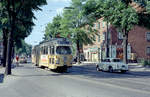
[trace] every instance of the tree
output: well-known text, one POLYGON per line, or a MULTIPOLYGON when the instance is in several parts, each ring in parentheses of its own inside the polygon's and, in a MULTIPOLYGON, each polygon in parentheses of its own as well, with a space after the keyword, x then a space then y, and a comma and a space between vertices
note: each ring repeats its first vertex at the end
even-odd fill
POLYGON ((7 42, 8 30, 9 26, 8 21, 8 15, 6 7, 6 1, 5 0, 1 0, 0 5, 0 29, 2 33, 3 37, 2 35, 3 43, 3 60, 2 63, 4 68, 6 65, 6 58, 7 46, 7 42))
MULTIPOLYGON (((124 48, 123 46, 124 57, 124 62, 127 63, 127 48, 128 40, 127 42, 128 38, 128 32, 132 29, 134 25, 138 24, 138 15, 135 10, 136 9, 134 9, 128 4, 132 1, 130 0, 104 0, 106 1, 101 0, 96 0, 94 1, 98 3, 97 4, 95 8, 94 6, 94 10, 87 14, 91 14, 94 13, 94 16, 99 17, 97 18, 102 17, 104 18, 104 21, 108 22, 117 28, 120 28, 122 31, 124 38, 123 43, 124 48), (103 1, 103 3, 101 2, 103 1)), ((88 8, 92 8, 89 10, 92 10, 93 8, 91 7, 88 8)), ((87 0, 90 1, 92 0, 87 0)))
POLYGON ((76 43, 77 54, 78 60, 79 63, 80 61, 80 51, 82 48, 83 44, 92 44, 95 39, 94 38, 95 34, 96 36, 96 30, 92 29, 93 25, 93 21, 97 20, 95 18, 91 18, 91 16, 87 16, 83 13, 85 12, 84 6, 84 2, 87 0, 72 0, 71 5, 71 6, 65 9, 64 10, 62 16, 58 15, 53 19, 52 23, 49 23, 46 28, 45 33, 44 39, 47 40, 50 38, 54 38, 58 36, 60 37, 69 38, 70 38, 73 44, 73 47, 76 43))
POLYGON ((60 24, 62 17, 59 15, 57 15, 57 16, 53 18, 52 23, 47 24, 44 36, 46 36, 44 38, 45 40, 49 40, 50 38, 54 38, 58 37, 61 32, 60 31, 60 25, 62 24, 60 24))
POLYGON ((19 55, 22 55, 31 56, 31 52, 32 46, 28 44, 23 40, 20 40, 22 41, 18 44, 19 45, 15 47, 15 53, 19 55))
POLYGON ((108 10, 105 10, 105 6, 104 8, 103 12, 104 10, 103 16, 105 19, 103 20, 108 20, 110 23, 111 24, 115 26, 116 28, 120 28, 122 31, 124 37, 123 41, 123 45, 124 59, 123 57, 124 63, 127 63, 127 53, 128 37, 128 32, 132 29, 134 25, 138 24, 138 15, 135 10, 136 9, 134 9, 130 6, 126 4, 120 0, 113 1, 111 0, 107 0, 104 2, 106 2, 105 4, 107 5, 104 5, 109 7, 108 10), (110 1, 111 3, 113 5, 110 5, 110 1))
MULTIPOLYGON (((7 41, 8 39, 7 52, 6 70, 6 74, 11 74, 11 61, 12 49, 14 45, 15 39, 18 40, 24 39, 26 37, 31 33, 32 27, 34 23, 33 23, 32 19, 35 18, 33 12, 33 10, 40 10, 39 6, 47 4, 46 3, 46 0, 28 0, 1 0, 1 4, 2 8, 1 11, 3 18, 2 16, 1 23, 1 27, 4 28, 4 23, 2 22, 7 22, 5 23, 9 25, 5 26, 7 27, 8 34, 7 41), (5 15, 7 16, 4 17, 4 15, 5 15)), ((18 42, 17 40, 16 44, 18 42)))
POLYGON ((60 34, 65 37, 70 37, 74 44, 75 42, 77 50, 77 55, 78 63, 80 63, 80 51, 82 48, 83 44, 92 44, 95 39, 94 38, 94 34, 95 36, 96 32, 93 28, 92 30, 93 22, 91 22, 91 19, 88 19, 89 17, 82 13, 84 13, 84 8, 83 10, 85 0, 72 0, 72 1, 71 5, 69 9, 65 9, 63 15, 63 17, 61 23, 61 32, 64 32, 60 34), (87 29, 86 27, 87 25, 87 29))

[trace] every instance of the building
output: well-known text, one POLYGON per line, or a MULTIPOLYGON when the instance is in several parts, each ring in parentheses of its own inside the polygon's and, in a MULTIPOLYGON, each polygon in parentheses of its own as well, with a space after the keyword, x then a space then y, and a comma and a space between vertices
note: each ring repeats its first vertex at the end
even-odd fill
POLYGON ((130 44, 132 48, 131 47, 131 52, 136 54, 137 58, 140 59, 150 59, 150 30, 143 27, 136 26, 129 32, 128 36, 129 34, 128 41, 130 44))
MULTIPOLYGON (((135 26, 130 32, 129 30, 128 37, 127 55, 129 61, 135 61, 139 59, 150 59, 150 30, 143 27, 137 26, 135 26)), ((88 61, 92 61, 97 62, 104 58, 105 58, 105 41, 106 37, 105 35, 107 30, 105 21, 104 23, 103 20, 104 19, 100 19, 94 24, 94 28, 98 30, 99 34, 100 35, 95 36, 96 41, 95 41, 93 45, 84 45, 83 48, 85 57, 87 60, 88 61)), ((123 36, 121 32, 121 30, 117 29, 110 25, 109 26, 108 42, 109 46, 109 57, 114 58, 119 58, 123 59, 123 36)))
MULTIPOLYGON (((150 30, 143 27, 137 26, 135 26, 130 32, 129 30, 128 37, 127 55, 129 61, 135 61, 139 59, 150 59, 150 30)), ((99 34, 100 35, 95 36, 96 41, 95 41, 93 45, 83 45, 84 55, 88 62, 89 61, 99 61, 104 58, 106 57, 105 52, 106 51, 105 48, 106 43, 105 38, 106 40, 106 34, 105 36, 107 29, 106 23, 103 21, 102 17, 100 20, 99 18, 95 24, 94 22, 94 29, 98 30, 99 34)), ((123 36, 121 32, 121 30, 117 29, 110 25, 108 25, 108 35, 109 53, 109 57, 115 58, 119 58, 123 59, 123 36)), ((139 2, 134 2, 134 0, 129 4, 136 9, 137 13, 145 13, 145 7, 140 4, 139 2)))
POLYGON ((102 19, 98 19, 96 23, 94 23, 94 27, 92 27, 98 31, 98 35, 95 35, 95 39, 94 44, 90 45, 84 45, 83 48, 85 59, 88 61, 99 61, 101 59, 102 55, 102 51, 104 43, 106 30, 106 25, 105 27, 106 23, 102 21, 104 20, 101 18, 102 19))

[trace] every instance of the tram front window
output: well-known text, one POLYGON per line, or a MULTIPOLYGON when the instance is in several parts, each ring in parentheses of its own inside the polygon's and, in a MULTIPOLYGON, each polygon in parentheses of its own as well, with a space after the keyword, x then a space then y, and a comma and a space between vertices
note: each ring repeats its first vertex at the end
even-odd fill
POLYGON ((56 53, 59 54, 64 55, 71 54, 71 50, 69 46, 58 46, 56 49, 56 53))

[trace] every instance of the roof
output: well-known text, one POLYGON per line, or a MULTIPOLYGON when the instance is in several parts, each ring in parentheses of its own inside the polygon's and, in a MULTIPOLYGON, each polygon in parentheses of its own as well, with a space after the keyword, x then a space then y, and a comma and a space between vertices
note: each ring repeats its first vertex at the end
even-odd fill
POLYGON ((64 45, 71 45, 71 41, 70 43, 69 39, 65 38, 51 38, 50 40, 44 41, 40 43, 40 46, 44 45, 48 45, 52 44, 57 45, 55 44, 64 45))

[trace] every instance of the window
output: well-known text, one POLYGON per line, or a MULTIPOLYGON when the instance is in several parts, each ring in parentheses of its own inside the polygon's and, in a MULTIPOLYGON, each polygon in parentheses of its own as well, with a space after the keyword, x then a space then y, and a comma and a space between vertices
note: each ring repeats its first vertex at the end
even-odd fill
POLYGON ((105 25, 105 22, 102 22, 102 26, 104 29, 105 25))
POLYGON ((49 46, 49 54, 51 54, 51 46, 49 46))
POLYGON ((62 55, 66 55, 71 54, 71 48, 68 46, 57 46, 56 51, 56 53, 62 55))
POLYGON ((150 32, 148 32, 147 31, 146 36, 147 41, 150 41, 150 32))
POLYGON ((103 32, 102 39, 103 40, 107 39, 106 38, 105 35, 106 37, 106 32, 103 32))
POLYGON ((51 54, 55 54, 54 49, 55 49, 53 45, 51 48, 51 54))
POLYGON ((49 49, 50 47, 49 51, 50 49, 50 54, 55 54, 55 50, 54 46, 50 46, 49 49))
POLYGON ((46 46, 44 46, 43 49, 43 54, 48 54, 48 50, 46 46))
POLYGON ((48 47, 46 45, 45 50, 45 54, 48 54, 48 47))
POLYGON ((118 36, 117 34, 118 38, 119 39, 123 39, 123 35, 121 29, 117 29, 118 36))
POLYGON ((98 22, 98 29, 100 29, 100 22, 98 22))
POLYGON ((111 39, 111 31, 109 29, 108 34, 108 39, 111 39))
POLYGON ((41 54, 44 54, 44 49, 45 48, 41 47, 41 54))
POLYGON ((150 53, 150 46, 146 48, 146 52, 149 56, 150 53))
POLYGON ((121 60, 119 59, 113 59, 113 62, 121 62, 121 60))
POLYGON ((49 63, 51 64, 52 63, 52 59, 50 57, 49 59, 49 63))
POLYGON ((96 29, 96 22, 94 25, 94 29, 96 29))
POLYGON ((98 35, 98 42, 100 42, 100 35, 98 35))
POLYGON ((110 59, 105 59, 103 60, 101 61, 103 62, 110 62, 110 59))
POLYGON ((43 48, 42 46, 42 54, 48 54, 48 47, 44 46, 43 48))
POLYGON ((52 64, 54 64, 54 58, 52 58, 52 64))

